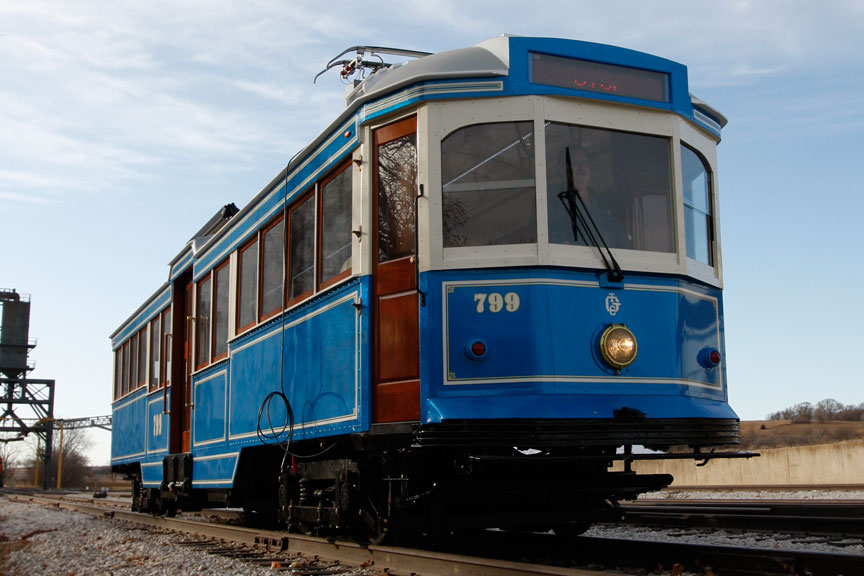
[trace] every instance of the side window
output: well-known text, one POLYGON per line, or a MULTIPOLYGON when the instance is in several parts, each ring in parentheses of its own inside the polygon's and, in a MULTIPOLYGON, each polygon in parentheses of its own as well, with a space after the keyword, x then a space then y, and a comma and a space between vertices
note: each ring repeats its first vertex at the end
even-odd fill
POLYGON ((712 214, 711 175, 706 162, 693 150, 682 144, 681 149, 685 225, 686 243, 686 249, 688 257, 710 266, 714 265, 713 245, 714 241, 714 231, 712 214))
POLYGON ((160 344, 161 330, 161 315, 157 315, 150 323, 150 377, 149 388, 151 391, 159 388, 160 366, 160 358, 161 348, 160 344))
POLYGON ((123 346, 123 379, 121 395, 124 395, 130 391, 130 354, 131 342, 127 341, 123 346))
POLYGON ((138 376, 136 388, 143 387, 146 383, 147 351, 147 331, 145 327, 139 333, 138 342, 139 346, 138 353, 138 376))
POLYGON ((212 288, 211 277, 209 274, 198 283, 196 293, 195 354, 195 364, 196 368, 200 368, 210 363, 210 344, 211 310, 212 288))
POLYGON ((130 354, 130 368, 128 382, 127 392, 130 392, 136 389, 138 376, 138 334, 136 333, 131 339, 129 356, 130 354))
MULTIPOLYGON (((350 163, 346 163, 312 189, 288 210, 287 219, 280 216, 261 229, 238 252, 237 307, 237 334, 283 311, 284 306, 295 303, 313 294, 316 288, 324 288, 350 275, 352 238, 351 225, 352 193, 352 172, 350 163)), ((227 348, 216 350, 225 343, 218 333, 219 327, 214 323, 214 338, 213 361, 227 353, 227 348)), ((216 278, 214 296, 214 314, 220 311, 219 295, 227 292, 219 287, 220 278, 216 278)))
POLYGON ((321 186, 321 229, 319 275, 319 285, 323 287, 350 274, 351 266, 351 224, 352 190, 350 163, 321 186))
POLYGON ((493 123, 469 126, 451 133, 442 142, 443 214, 444 247, 482 246, 533 243, 537 241, 533 121, 493 123))
POLYGON ((114 397, 115 399, 119 398, 122 394, 123 368, 123 350, 122 347, 115 350, 115 378, 114 397))
POLYGON ((255 324, 257 317, 258 290, 257 286, 258 276, 258 242, 257 237, 239 251, 238 267, 237 321, 237 333, 241 332, 255 324))
POLYGON ((170 307, 162 313, 162 318, 161 325, 162 333, 161 337, 162 355, 163 360, 161 370, 161 386, 169 386, 171 375, 171 339, 165 336, 171 334, 171 309, 170 307))
POLYGON ((214 281, 213 296, 213 311, 212 334, 213 338, 212 353, 212 360, 217 361, 227 356, 228 324, 229 300, 229 271, 228 260, 213 272, 214 281))
POLYGON ((313 291, 315 280, 314 269, 315 211, 314 194, 293 209, 289 214, 289 255, 288 302, 300 299, 313 291))
POLYGON ((283 260, 285 238, 284 233, 284 222, 281 218, 276 222, 272 224, 262 232, 262 243, 261 260, 262 264, 261 279, 261 293, 260 320, 264 320, 278 312, 282 308, 283 260))

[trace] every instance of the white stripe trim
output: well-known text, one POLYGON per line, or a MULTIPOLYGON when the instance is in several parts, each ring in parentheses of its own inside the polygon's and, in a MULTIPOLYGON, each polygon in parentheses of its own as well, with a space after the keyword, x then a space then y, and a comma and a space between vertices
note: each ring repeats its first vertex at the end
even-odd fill
POLYGON ((438 95, 477 92, 503 92, 503 81, 488 81, 486 82, 454 82, 434 84, 415 87, 401 92, 395 95, 364 106, 361 116, 364 118, 412 99, 429 95, 438 95))
MULTIPOLYGON (((557 383, 603 384, 608 383, 654 385, 679 385, 716 390, 723 390, 722 375, 719 384, 715 384, 680 378, 615 377, 607 376, 546 376, 534 375, 519 377, 499 377, 466 379, 458 378, 450 378, 449 333, 449 301, 448 294, 453 292, 456 286, 461 288, 477 286, 553 285, 577 287, 600 288, 599 282, 589 281, 572 281, 544 278, 528 278, 526 279, 496 279, 473 281, 451 281, 442 283, 442 313, 444 368, 443 373, 443 386, 452 386, 486 384, 507 384, 552 382, 557 383)), ((720 328, 718 299, 690 289, 673 286, 660 286, 637 284, 623 284, 623 290, 676 293, 692 296, 712 303, 714 307, 717 344, 719 349, 720 339, 720 328)))
POLYGON ((526 376, 524 377, 513 377, 465 379, 460 379, 446 382, 445 385, 452 386, 482 384, 506 384, 529 383, 542 383, 546 382, 561 383, 599 384, 658 385, 683 385, 716 390, 722 389, 722 385, 716 385, 685 379, 670 378, 666 379, 660 378, 644 378, 640 377, 628 378, 618 378, 610 376, 583 377, 577 376, 526 376))

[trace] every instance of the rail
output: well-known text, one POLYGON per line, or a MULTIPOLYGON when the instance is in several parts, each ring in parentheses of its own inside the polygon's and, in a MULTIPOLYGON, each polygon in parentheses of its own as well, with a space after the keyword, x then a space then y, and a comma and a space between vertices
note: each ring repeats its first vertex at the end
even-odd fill
POLYGON ((107 510, 102 507, 41 496, 10 496, 14 500, 50 504, 60 508, 204 537, 218 539, 246 546, 258 546, 288 554, 299 554, 310 557, 320 557, 355 566, 372 565, 386 573, 422 574, 426 576, 451 576, 459 574, 470 574, 474 576, 586 576, 589 572, 578 569, 467 556, 442 552, 362 544, 260 529, 241 527, 175 518, 156 517, 131 511, 107 510))
POLYGON ((60 508, 73 510, 222 541, 215 544, 204 539, 192 544, 204 551, 253 559, 266 557, 256 551, 286 555, 322 558, 353 566, 373 566, 386 573, 436 575, 475 574, 481 576, 499 574, 507 576, 532 574, 585 576, 599 573, 586 567, 600 566, 600 570, 656 569, 660 565, 673 573, 690 570, 736 575, 769 574, 806 574, 819 575, 864 573, 864 556, 849 554, 842 551, 829 552, 653 541, 591 536, 562 538, 547 534, 511 532, 486 532, 448 541, 446 551, 402 548, 358 544, 262 529, 220 524, 177 518, 169 519, 121 510, 107 510, 103 507, 42 497, 7 496, 21 500, 52 504, 60 508), (235 556, 227 547, 232 542, 241 548, 235 556))

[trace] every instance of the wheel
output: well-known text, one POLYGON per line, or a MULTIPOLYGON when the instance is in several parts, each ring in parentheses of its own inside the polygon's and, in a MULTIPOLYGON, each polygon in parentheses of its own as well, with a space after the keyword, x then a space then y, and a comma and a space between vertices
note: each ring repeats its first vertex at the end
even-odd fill
POLYGON ((554 530, 555 535, 561 538, 567 539, 574 538, 586 532, 591 526, 591 524, 587 522, 580 522, 578 521, 556 526, 554 530))
POLYGON ((145 511, 142 483, 140 476, 135 476, 132 481, 132 497, 131 510, 134 512, 141 512, 145 511))
POLYGON ((162 516, 172 518, 176 516, 178 509, 177 500, 168 500, 160 499, 159 504, 159 514, 162 516))

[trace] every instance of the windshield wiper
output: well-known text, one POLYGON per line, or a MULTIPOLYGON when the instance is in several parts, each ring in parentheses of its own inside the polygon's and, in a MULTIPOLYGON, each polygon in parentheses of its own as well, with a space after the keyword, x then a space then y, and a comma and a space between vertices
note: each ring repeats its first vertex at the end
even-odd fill
POLYGON ((584 230, 583 234, 586 238, 599 252, 606 268, 609 281, 614 282, 619 282, 623 280, 623 273, 608 245, 602 235, 584 201, 574 185, 569 147, 566 147, 566 171, 567 189, 557 195, 562 203, 570 218, 574 241, 579 242, 580 227, 584 230))

